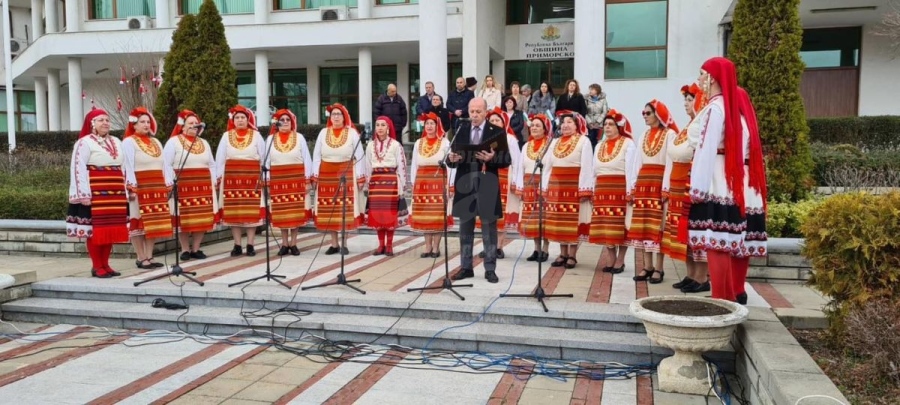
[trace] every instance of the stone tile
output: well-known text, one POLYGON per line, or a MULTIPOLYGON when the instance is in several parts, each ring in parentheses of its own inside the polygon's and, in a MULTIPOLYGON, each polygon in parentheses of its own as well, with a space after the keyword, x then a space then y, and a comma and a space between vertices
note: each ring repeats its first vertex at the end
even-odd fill
POLYGON ((568 378, 564 381, 561 381, 543 376, 534 376, 527 382, 526 389, 546 390, 559 391, 563 391, 571 393, 574 389, 576 379, 572 378, 568 378))
POLYGON ((774 311, 785 326, 798 329, 823 329, 828 328, 829 322, 826 316, 821 310, 797 308, 776 308, 774 311))
POLYGON ((564 405, 569 404, 571 397, 571 391, 567 392, 561 391, 529 388, 526 386, 518 402, 521 405, 527 405, 531 404, 538 405, 564 405))
POLYGON ((212 397, 227 398, 241 391, 252 384, 253 384, 253 381, 240 380, 223 378, 219 377, 195 389, 190 392, 191 395, 208 396, 212 397))
POLYGON ((325 365, 318 363, 314 362, 304 357, 296 357, 283 365, 283 368, 297 368, 317 370, 321 369, 325 365))
MULTIPOLYGON (((653 391, 653 405, 705 405, 708 403, 707 398, 702 396, 681 394, 658 391, 653 391)), ((719 400, 712 398, 714 402, 719 400)), ((604 403, 606 402, 604 397, 604 403)))
POLYGON ((281 384, 289 384, 299 385, 301 384, 313 376, 319 369, 305 368, 282 367, 267 375, 259 381, 263 382, 281 384))
POLYGON ((270 404, 271 402, 262 401, 258 401, 239 399, 229 399, 221 403, 223 405, 255 405, 270 404))
POLYGON ((254 382, 259 380, 279 367, 274 366, 254 364, 241 364, 224 373, 220 377, 222 378, 248 381, 254 382))
POLYGON ((224 400, 221 398, 204 396, 196 395, 188 394, 190 395, 184 395, 169 403, 171 405, 212 405, 221 403, 224 400))
POLYGON ((274 402, 282 396, 296 387, 296 385, 291 385, 261 382, 256 382, 235 395, 230 399, 240 399, 266 402, 270 403, 274 402))
POLYGON ((273 349, 269 349, 247 360, 244 364, 252 364, 276 366, 281 366, 287 363, 297 357, 297 355, 273 349))

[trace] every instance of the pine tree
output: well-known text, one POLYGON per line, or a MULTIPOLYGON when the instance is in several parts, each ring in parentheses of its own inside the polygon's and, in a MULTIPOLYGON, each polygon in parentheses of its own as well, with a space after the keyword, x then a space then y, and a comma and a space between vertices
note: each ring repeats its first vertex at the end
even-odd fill
POLYGON ((758 117, 760 134, 767 160, 767 176, 770 199, 783 200, 796 200, 807 196, 813 183, 812 178, 813 163, 810 152, 808 137, 809 132, 803 102, 800 93, 800 79, 805 66, 800 57, 803 30, 799 15, 800 0, 739 0, 734 11, 732 40, 729 47, 729 56, 736 64, 739 82, 752 97, 758 117))
POLYGON ((172 37, 172 44, 164 60, 164 70, 162 74, 162 84, 159 89, 154 113, 159 125, 158 137, 166 139, 176 122, 178 113, 182 107, 183 95, 186 91, 186 83, 183 77, 191 57, 197 50, 197 23, 196 16, 188 14, 182 17, 172 37))
POLYGON ((187 92, 176 91, 176 96, 183 100, 183 105, 197 113, 207 125, 204 137, 213 145, 217 145, 218 139, 227 128, 228 110, 237 103, 236 72, 231 62, 231 51, 225 36, 225 29, 220 15, 213 0, 205 0, 200 7, 196 22, 197 34, 194 40, 198 42, 200 49, 192 55, 183 78, 190 82, 184 88, 187 92))

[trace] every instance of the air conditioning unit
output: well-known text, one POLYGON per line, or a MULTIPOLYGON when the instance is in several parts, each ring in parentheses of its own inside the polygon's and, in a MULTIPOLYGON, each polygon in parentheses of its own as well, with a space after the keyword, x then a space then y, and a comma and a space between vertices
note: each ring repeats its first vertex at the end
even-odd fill
POLYGON ((28 44, 27 40, 23 39, 16 38, 12 38, 10 43, 11 57, 15 57, 26 48, 27 48, 28 44))
POLYGON ((130 16, 126 18, 127 24, 127 28, 132 30, 141 29, 153 28, 153 23, 152 19, 148 16, 130 16))
POLYGON ((321 7, 320 9, 321 21, 328 21, 345 20, 349 19, 349 10, 348 6, 330 6, 326 7, 321 7))

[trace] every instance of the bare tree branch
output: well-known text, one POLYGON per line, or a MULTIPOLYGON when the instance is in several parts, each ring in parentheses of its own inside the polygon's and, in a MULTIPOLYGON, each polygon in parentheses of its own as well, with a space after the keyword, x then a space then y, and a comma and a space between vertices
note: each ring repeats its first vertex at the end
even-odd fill
POLYGON ((891 0, 889 3, 890 10, 884 13, 881 22, 872 29, 872 34, 878 36, 883 37, 887 39, 890 52, 893 58, 900 57, 900 0, 891 0))

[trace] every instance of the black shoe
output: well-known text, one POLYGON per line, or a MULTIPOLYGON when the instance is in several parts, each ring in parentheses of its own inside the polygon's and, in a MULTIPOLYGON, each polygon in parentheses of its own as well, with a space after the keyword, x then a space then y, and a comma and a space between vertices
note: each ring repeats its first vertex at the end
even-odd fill
MULTIPOLYGON (((180 260, 183 261, 187 261, 191 259, 192 257, 191 253, 185 251, 180 254, 180 260)), ((236 256, 235 255, 232 251, 232 256, 236 256)), ((238 255, 240 254, 239 252, 238 255)))
POLYGON ((742 293, 738 295, 737 295, 736 299, 737 303, 741 304, 742 305, 747 305, 748 297, 746 293, 742 293))
POLYGON ((441 254, 439 250, 432 253, 431 252, 431 257, 434 258, 438 258, 442 255, 441 254))
POLYGON ((578 263, 575 257, 568 257, 566 263, 564 264, 564 268, 568 269, 572 269, 576 267, 577 263, 578 263))
POLYGON ((255 249, 254 249, 253 245, 248 244, 246 247, 246 255, 251 257, 256 255, 255 249))
POLYGON ((160 268, 165 267, 164 263, 156 262, 151 261, 150 263, 153 268, 160 268))
POLYGON ((420 254, 420 258, 431 258, 433 253, 431 252, 427 252, 420 254))
POLYGON ((505 258, 505 252, 501 249, 497 249, 496 259, 501 259, 505 258))
POLYGON ((340 252, 340 248, 332 246, 326 250, 325 255, 333 255, 339 252, 340 252))
POLYGON ((537 251, 533 251, 533 252, 530 256, 526 258, 526 261, 537 261, 540 256, 540 253, 537 251))
POLYGON ((290 247, 290 251, 291 255, 295 256, 299 256, 301 253, 300 249, 295 245, 295 246, 290 247))
POLYGON ((281 246, 277 254, 279 256, 284 256, 289 254, 290 252, 290 251, 289 247, 285 246, 281 246))
POLYGON ((241 256, 242 254, 242 249, 240 245, 234 245, 234 247, 231 252, 230 254, 232 257, 241 256))
POLYGON ((483 251, 478 254, 479 259, 480 258, 485 258, 485 252, 483 251))
POLYGON ((694 292, 692 291, 700 285, 700 284, 693 280, 689 280, 688 284, 683 285, 679 290, 683 293, 689 293, 694 292))
MULTIPOLYGON (((108 271, 110 275, 116 277, 121 276, 121 273, 116 271, 111 268, 107 267, 107 271, 108 271)), ((746 295, 745 296, 746 298, 746 295)))
POLYGON ((609 266, 608 267, 604 267, 602 268, 602 272, 606 273, 610 273, 613 269, 613 267, 609 266))
POLYGON ((694 280, 689 277, 685 276, 682 280, 672 285, 672 288, 679 289, 680 289, 687 286, 692 284, 692 282, 696 282, 694 280))
POLYGON ((549 253, 547 252, 541 252, 541 253, 537 261, 542 263, 548 261, 549 259, 549 253))
POLYGON ((139 260, 138 265, 137 267, 144 270, 153 269, 154 267, 149 261, 149 259, 144 259, 146 260, 140 261, 139 260))
POLYGON ((143 268, 142 265, 142 261, 140 260, 136 260, 135 263, 136 267, 139 268, 143 268))
POLYGON ((654 270, 644 269, 641 271, 645 274, 641 275, 637 275, 633 276, 633 280, 636 281, 645 281, 650 278, 650 277, 654 272, 654 270))
POLYGON ((664 271, 656 270, 654 270, 654 274, 655 273, 661 274, 659 278, 654 278, 651 276, 647 281, 651 284, 658 284, 663 282, 665 273, 664 271))
POLYGON ((385 247, 381 246, 383 247, 378 247, 372 254, 373 256, 377 256, 384 255, 385 253, 385 247))
POLYGON ((490 283, 498 283, 499 279, 496 274, 495 271, 486 271, 485 274, 485 279, 490 283))
POLYGON ((385 251, 385 255, 390 257, 394 256, 394 253, 392 247, 386 247, 385 251))
POLYGON ((454 280, 461 280, 474 277, 474 273, 473 269, 462 269, 458 272, 451 278, 454 280))
POLYGON ((206 259, 207 257, 202 250, 199 250, 195 252, 191 252, 190 255, 191 258, 198 259, 203 260, 201 259, 206 259))
POLYGON ((691 285, 687 286, 681 288, 681 292, 686 293, 695 293, 706 292, 710 291, 711 287, 709 281, 703 283, 699 283, 695 282, 691 285))
POLYGON ((91 274, 93 277, 100 278, 110 278, 114 276, 112 273, 108 272, 99 273, 96 269, 92 268, 91 270, 91 274))
POLYGON ((623 273, 625 269, 625 265, 623 264, 622 266, 618 268, 612 267, 610 269, 610 273, 613 274, 618 274, 623 273))
POLYGON ((347 247, 343 247, 339 249, 342 255, 348 255, 349 253, 349 251, 347 247))

